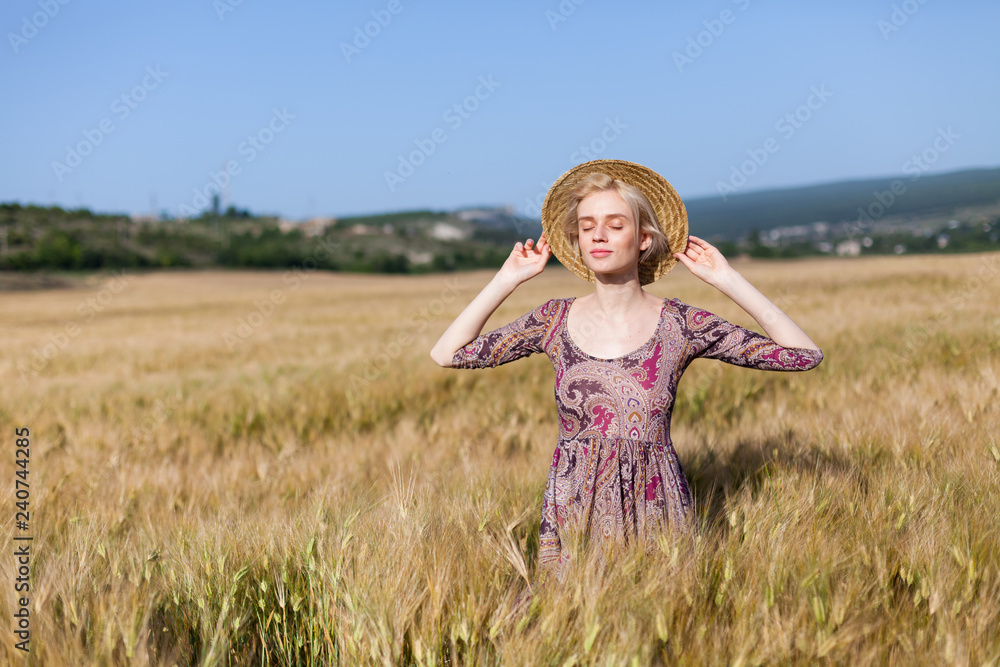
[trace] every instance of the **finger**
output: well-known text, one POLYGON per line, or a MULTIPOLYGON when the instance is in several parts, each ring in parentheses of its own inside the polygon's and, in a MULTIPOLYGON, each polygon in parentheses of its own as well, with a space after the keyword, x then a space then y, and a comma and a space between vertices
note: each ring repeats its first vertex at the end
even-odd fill
POLYGON ((693 259, 689 257, 686 257, 685 265, 693 272, 694 272, 700 267, 704 266, 704 262, 700 256, 693 259))

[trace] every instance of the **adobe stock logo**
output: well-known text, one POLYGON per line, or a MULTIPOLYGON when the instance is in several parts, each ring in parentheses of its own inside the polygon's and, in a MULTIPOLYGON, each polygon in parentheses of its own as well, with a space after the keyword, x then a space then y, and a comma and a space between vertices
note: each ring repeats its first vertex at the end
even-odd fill
MULTIPOLYGON (((894 179, 887 190, 873 191, 873 199, 867 207, 858 207, 858 219, 847 228, 847 237, 852 238, 873 226, 908 190, 902 179, 894 179)), ((951 126, 944 128, 939 127, 932 143, 919 153, 913 155, 901 165, 900 169, 903 173, 911 176, 910 181, 916 181, 939 159, 942 154, 948 151, 961 136, 953 131, 951 126)))
POLYGON ((236 7, 242 4, 243 0, 215 0, 213 6, 220 21, 224 21, 227 13, 235 11, 236 7))
POLYGON ((68 4, 71 0, 40 0, 37 4, 41 10, 32 14, 30 18, 26 15, 22 17, 21 29, 19 33, 11 32, 7 34, 8 40, 15 54, 19 53, 21 47, 25 45, 58 14, 62 5, 68 4))
POLYGON ((354 29, 352 43, 340 42, 340 49, 347 63, 351 62, 352 58, 358 55, 371 44, 371 42, 381 34, 383 29, 388 27, 392 21, 394 16, 400 14, 404 9, 400 0, 389 0, 384 9, 372 10, 370 14, 373 20, 366 22, 363 27, 357 24, 354 29))
POLYGON ((76 306, 75 311, 81 319, 68 321, 62 329, 48 335, 47 339, 39 341, 40 345, 31 351, 30 359, 18 359, 17 366, 20 378, 24 380, 30 377, 37 377, 49 364, 68 347, 72 340, 82 333, 84 325, 90 322, 108 308, 116 296, 126 289, 135 276, 118 271, 96 295, 80 301, 76 306))
MULTIPOLYGON (((604 126, 600 132, 587 142, 580 144, 579 148, 570 155, 567 168, 574 166, 583 161, 597 160, 615 140, 630 126, 621 120, 617 115, 613 120, 606 116, 604 126)), ((521 211, 524 216, 530 218, 540 218, 545 197, 552 183, 551 181, 542 181, 539 189, 534 198, 526 197, 521 211)), ((518 233, 521 233, 521 222, 517 221, 518 233)))
MULTIPOLYGON (((114 121, 106 116, 93 128, 82 130, 83 139, 72 145, 66 145, 66 152, 63 162, 53 161, 51 166, 58 181, 62 182, 65 176, 81 165, 86 157, 93 153, 96 147, 102 143, 106 136, 112 133, 116 128, 114 121)), ((156 89, 170 73, 163 72, 158 64, 156 67, 150 66, 145 69, 146 74, 140 83, 114 100, 110 106, 111 111, 119 121, 123 121, 146 99, 150 92, 156 89)))
MULTIPOLYGON (((761 147, 746 149, 748 158, 738 165, 731 165, 730 179, 717 181, 716 186, 723 200, 727 200, 729 195, 734 194, 747 183, 750 178, 767 163, 771 156, 780 150, 781 142, 772 136, 764 140, 761 147)), ((779 132, 785 140, 790 140, 834 94, 826 88, 825 83, 817 87, 812 85, 810 92, 804 103, 779 118, 774 125, 775 130, 779 132)))
POLYGON ((879 19, 876 24, 882 36, 884 41, 888 41, 891 34, 898 31, 909 22, 910 18, 919 11, 920 5, 925 4, 928 0, 905 0, 899 5, 894 4, 888 20, 883 19, 879 19))
MULTIPOLYGON (((685 67, 692 64, 723 35, 729 25, 733 24, 738 19, 738 14, 727 8, 722 10, 716 18, 705 20, 701 23, 705 29, 689 37, 683 52, 675 50, 672 54, 673 61, 679 72, 683 73, 685 67)), ((750 5, 750 0, 731 0, 741 11, 745 11, 750 5)))
POLYGON ((560 23, 567 21, 570 16, 575 13, 577 7, 583 4, 587 0, 561 0, 557 8, 558 11, 546 10, 545 17, 549 24, 552 31, 555 31, 560 23))
MULTIPOLYGON (((208 178, 202 186, 193 188, 193 198, 187 203, 181 203, 177 209, 177 217, 186 218, 198 217, 200 211, 207 207, 213 194, 221 195, 224 189, 230 185, 233 177, 242 173, 243 167, 240 160, 230 159, 223 166, 220 172, 209 171, 208 178)), ((280 110, 274 107, 270 120, 255 133, 247 135, 246 139, 237 146, 237 152, 245 158, 244 164, 251 164, 276 139, 277 135, 284 131, 295 117, 284 107, 280 110)))
MULTIPOLYGON (((443 128, 439 127, 431 131, 428 137, 414 140, 416 148, 406 155, 398 154, 398 165, 395 171, 385 171, 384 176, 388 189, 392 192, 409 177, 436 151, 438 145, 444 143, 449 136, 443 128)), ((452 130, 457 130, 479 108, 481 103, 490 97, 502 84, 494 79, 492 74, 487 76, 480 76, 478 80, 479 84, 470 95, 446 109, 442 115, 442 120, 450 125, 452 130)))

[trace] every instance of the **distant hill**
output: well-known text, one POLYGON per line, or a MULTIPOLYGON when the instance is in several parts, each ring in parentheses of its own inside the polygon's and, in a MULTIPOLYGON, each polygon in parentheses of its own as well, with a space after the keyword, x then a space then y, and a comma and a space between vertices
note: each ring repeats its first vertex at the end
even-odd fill
MULTIPOLYGON (((886 210, 885 215, 901 215, 953 209, 963 206, 1000 202, 1000 168, 967 170, 944 174, 901 177, 857 180, 803 187, 778 189, 731 195, 724 202, 721 196, 693 199, 685 202, 691 226, 701 232, 699 236, 709 237, 716 235, 733 240, 754 229, 762 230, 821 221, 832 223, 858 220, 860 209, 867 210, 877 203, 876 193, 892 193, 893 182, 898 180, 906 190, 900 190, 886 210)), ((889 195, 883 194, 883 201, 888 201, 889 195)), ((880 209, 876 206, 872 209, 877 213, 880 209)))

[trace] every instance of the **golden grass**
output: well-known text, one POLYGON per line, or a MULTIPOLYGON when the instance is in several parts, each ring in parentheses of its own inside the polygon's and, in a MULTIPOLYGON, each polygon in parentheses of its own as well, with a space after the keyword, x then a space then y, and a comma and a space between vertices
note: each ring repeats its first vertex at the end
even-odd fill
MULTIPOLYGON (((493 274, 480 272, 424 277, 375 277, 320 274, 191 272, 139 275, 74 289, 2 294, 0 424, 7 453, 0 495, 7 510, 0 563, 1 656, 21 665, 10 621, 14 612, 14 428, 31 428, 31 664, 642 664, 997 664, 1000 660, 1000 447, 998 436, 1000 255, 736 263, 737 268, 792 316, 824 350, 825 361, 808 374, 762 372, 699 359, 682 379, 672 434, 698 503, 698 532, 649 555, 625 551, 606 572, 582 564, 566 586, 539 589, 526 613, 516 613, 514 600, 534 571, 542 488, 557 433, 550 363, 540 354, 489 370, 441 369, 427 355, 439 335, 493 274)), ((551 297, 585 294, 589 286, 562 269, 551 269, 518 289, 486 325, 493 330, 551 297)), ((679 298, 759 330, 738 307, 679 268, 648 291, 679 298)))

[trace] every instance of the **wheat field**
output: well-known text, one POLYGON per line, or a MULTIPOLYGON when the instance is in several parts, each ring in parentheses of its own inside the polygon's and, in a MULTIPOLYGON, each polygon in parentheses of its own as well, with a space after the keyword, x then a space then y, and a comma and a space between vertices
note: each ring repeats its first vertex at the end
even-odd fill
MULTIPOLYGON (((698 359, 683 376, 671 434, 697 500, 697 530, 648 554, 623 550, 606 571, 579 560, 566 585, 537 589, 527 610, 513 604, 534 573, 542 490, 557 433, 551 363, 539 354, 490 370, 445 369, 430 361, 429 350, 450 322, 492 277, 490 270, 418 277, 341 275, 308 270, 251 273, 169 272, 96 276, 74 288, 0 293, 0 432, 5 446, 0 604, 3 663, 38 665, 402 665, 1000 664, 1000 355, 1000 254, 732 262, 747 278, 794 318, 825 352, 822 365, 806 373, 764 372, 698 359), (18 536, 31 535, 30 592, 16 592, 18 536), (16 478, 30 481, 28 528, 16 527, 16 478), (20 651, 15 613, 27 594, 31 645, 20 651), (15 429, 31 430, 27 468, 16 463, 15 429)), ((550 298, 586 294, 590 286, 559 267, 551 268, 513 293, 483 329, 499 327, 550 298)), ((646 289, 657 296, 673 296, 760 331, 739 307, 680 268, 646 289)))

